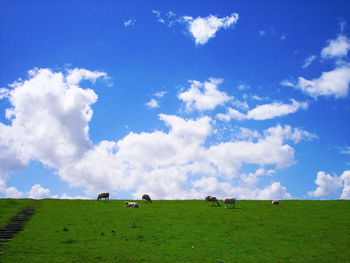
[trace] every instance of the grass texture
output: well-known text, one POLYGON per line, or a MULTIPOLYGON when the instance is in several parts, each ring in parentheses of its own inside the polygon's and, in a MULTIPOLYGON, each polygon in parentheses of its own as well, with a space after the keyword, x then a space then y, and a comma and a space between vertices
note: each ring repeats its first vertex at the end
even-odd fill
MULTIPOLYGON (((3 250, 0 262, 150 262, 350 262, 350 201, 281 201, 281 206, 272 205, 270 201, 238 201, 235 209, 203 205, 203 201, 194 200, 178 201, 155 201, 151 204, 139 202, 141 207, 137 209, 124 207, 123 201, 113 199, 108 203, 91 200, 41 200, 34 215, 24 228, 3 250)), ((7 201, 0 200, 1 213, 4 211, 2 204, 7 201)))

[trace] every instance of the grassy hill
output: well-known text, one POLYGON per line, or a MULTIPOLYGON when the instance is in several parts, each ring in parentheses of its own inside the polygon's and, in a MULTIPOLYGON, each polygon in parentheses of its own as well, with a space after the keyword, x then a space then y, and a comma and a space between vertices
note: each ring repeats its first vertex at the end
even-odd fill
MULTIPOLYGON (((4 254, 0 258, 0 262, 205 262, 350 262, 350 201, 282 201, 280 206, 271 205, 271 201, 238 201, 236 209, 225 209, 221 207, 206 206, 203 201, 155 201, 151 204, 140 203, 140 209, 124 208, 123 201, 112 200, 108 203, 91 200, 42 200, 34 215, 24 228, 3 250, 4 254)), ((0 199, 0 212, 10 209, 6 199, 0 199), (7 208, 3 209, 5 203, 7 208)), ((17 209, 24 200, 15 200, 13 204, 18 202, 17 209)))

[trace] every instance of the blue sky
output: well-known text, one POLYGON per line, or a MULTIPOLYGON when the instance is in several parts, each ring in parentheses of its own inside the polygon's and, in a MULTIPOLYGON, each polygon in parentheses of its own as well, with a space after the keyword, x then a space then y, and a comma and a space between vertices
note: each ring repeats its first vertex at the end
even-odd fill
POLYGON ((27 198, 95 198, 97 193, 108 191, 114 199, 139 199, 143 193, 148 193, 155 199, 200 199, 207 195, 215 195, 219 197, 233 196, 239 199, 350 199, 350 99, 349 94, 350 72, 350 5, 348 1, 271 1, 267 4, 260 1, 155 1, 0 1, 0 197, 27 198))

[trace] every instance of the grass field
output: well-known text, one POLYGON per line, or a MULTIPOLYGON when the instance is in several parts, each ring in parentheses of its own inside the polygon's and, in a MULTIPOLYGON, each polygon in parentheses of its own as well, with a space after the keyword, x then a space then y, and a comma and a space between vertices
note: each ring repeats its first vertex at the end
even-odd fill
MULTIPOLYGON (((155 201, 151 204, 142 203, 139 209, 125 208, 122 201, 113 200, 108 203, 91 200, 42 200, 34 215, 24 228, 3 250, 4 254, 0 258, 0 262, 205 262, 350 262, 350 201, 282 201, 280 206, 271 205, 271 201, 238 201, 236 209, 225 209, 221 207, 205 206, 203 201, 155 201)), ((6 199, 0 199, 0 213, 14 211, 6 199)), ((15 200, 21 204, 30 201, 15 200)))

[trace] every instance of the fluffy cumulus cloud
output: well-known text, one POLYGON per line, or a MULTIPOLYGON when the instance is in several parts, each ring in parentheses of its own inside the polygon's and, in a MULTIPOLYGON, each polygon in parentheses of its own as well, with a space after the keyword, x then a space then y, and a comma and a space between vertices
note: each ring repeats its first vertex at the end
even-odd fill
POLYGON ((5 191, 5 197, 8 198, 23 198, 24 196, 24 194, 16 188, 12 186, 8 188, 5 191))
POLYGON ((188 90, 180 92, 177 97, 184 102, 186 106, 186 110, 189 111, 196 110, 200 111, 211 110, 215 109, 218 105, 224 105, 228 101, 233 98, 229 96, 224 92, 218 91, 218 85, 222 83, 222 79, 211 78, 203 83, 195 80, 191 81, 190 80, 191 86, 188 90))
POLYGON ((350 67, 346 66, 341 66, 331 71, 327 72, 323 72, 319 78, 311 80, 308 80, 300 76, 297 84, 293 84, 292 82, 288 81, 283 81, 281 85, 291 86, 304 92, 312 97, 316 98, 320 96, 333 96, 336 98, 346 97, 348 95, 350 80, 350 67))
POLYGON ((346 172, 345 170, 341 176, 342 181, 343 179, 344 187, 342 193, 340 197, 342 199, 350 199, 350 170, 347 170, 346 172))
POLYGON ((261 191, 259 192, 257 200, 258 199, 268 200, 273 199, 291 199, 292 197, 290 193, 288 193, 286 187, 283 186, 279 183, 281 182, 273 182, 272 184, 266 187, 261 191))
POLYGON ((345 36, 341 35, 334 40, 327 41, 329 42, 329 45, 322 49, 321 54, 322 58, 334 58, 332 57, 340 58, 346 56, 350 48, 350 39, 345 36))
POLYGON ((88 124, 92 116, 91 104, 97 100, 97 95, 93 90, 79 88, 80 80, 89 80, 94 82, 99 78, 107 76, 102 72, 94 72, 83 69, 70 70, 66 75, 60 72, 53 72, 48 69, 37 69, 29 71, 29 80, 14 82, 8 90, 8 98, 12 106, 6 110, 6 116, 11 124, 7 125, 0 123, 0 187, 3 188, 8 178, 8 174, 24 169, 30 160, 35 159, 51 167, 57 168, 79 160, 92 145, 88 135, 88 124))
POLYGON ((147 107, 152 108, 158 108, 159 106, 158 101, 153 98, 151 99, 150 100, 150 101, 145 104, 147 107))
MULTIPOLYGON (((191 182, 194 187, 202 189, 203 192, 216 196, 221 199, 225 197, 231 197, 233 196, 239 199, 251 199, 255 200, 258 199, 262 200, 281 199, 291 199, 292 195, 287 191, 286 187, 282 186, 280 182, 274 182, 270 184, 263 188, 256 187, 256 181, 250 182, 245 181, 243 184, 234 185, 228 182, 220 182, 217 178, 213 177, 205 177, 198 180, 191 182)), ((251 174, 246 178, 251 179, 249 176, 253 176, 251 174)))
POLYGON ((237 13, 234 13, 229 16, 223 17, 224 18, 219 18, 213 15, 206 17, 199 17, 195 18, 188 16, 183 17, 184 21, 188 24, 188 30, 195 40, 195 43, 203 45, 207 43, 209 39, 214 38, 217 31, 222 28, 226 29, 233 25, 233 24, 237 23, 239 17, 237 13))
POLYGON ((321 171, 317 173, 317 178, 315 182, 318 186, 316 190, 308 192, 309 197, 318 197, 329 196, 337 193, 339 189, 343 186, 342 178, 335 175, 333 176, 330 175, 325 173, 324 171, 321 171))
POLYGON ((292 104, 285 104, 278 102, 276 102, 269 104, 260 105, 253 109, 249 111, 245 114, 240 112, 235 109, 228 108, 226 115, 221 113, 217 114, 217 118, 221 120, 230 121, 231 119, 244 120, 242 119, 265 120, 270 119, 293 113, 300 109, 307 109, 308 104, 304 102, 298 102, 294 100, 291 100, 292 104))
MULTIPOLYGON (((104 72, 94 72, 83 69, 74 69, 65 73, 52 71, 48 69, 38 69, 30 72, 28 80, 15 82, 7 92, 11 106, 6 113, 10 125, 0 124, 0 133, 1 191, 14 195, 22 195, 13 188, 6 188, 6 182, 10 174, 24 168, 33 159, 55 169, 60 178, 73 187, 84 187, 86 196, 92 196, 101 191, 108 191, 112 193, 119 191, 130 191, 136 199, 143 193, 148 192, 154 199, 178 199, 201 198, 209 192, 221 197, 227 195, 253 199, 290 198, 291 196, 280 182, 274 182, 261 188, 256 186, 261 176, 272 176, 278 169, 292 165, 294 161, 294 150, 291 144, 312 137, 308 132, 279 125, 269 128, 262 132, 243 129, 242 135, 231 140, 208 144, 208 138, 214 134, 215 121, 207 116, 186 119, 175 115, 160 114, 159 118, 165 128, 151 132, 130 133, 117 141, 102 141, 96 145, 91 142, 89 136, 89 125, 92 115, 91 105, 98 99, 94 90, 81 88, 79 82, 84 79, 94 82, 100 78, 108 78, 104 72), (260 168, 254 173, 246 174, 242 173, 242 168, 246 165, 255 165, 260 168), (269 165, 269 170, 264 168, 269 165)), ((222 80, 211 79, 204 83, 193 81, 189 90, 179 93, 178 98, 185 102, 187 110, 197 109, 201 111, 213 109, 232 99, 227 94, 218 90, 217 86, 222 80)), ((37 183, 27 195, 32 198, 48 198, 59 197, 37 183)), ((71 198, 68 194, 60 198, 71 198)), ((158 94, 158 98, 165 94, 158 94)))
POLYGON ((34 184, 28 194, 28 197, 34 199, 55 198, 59 198, 58 197, 57 195, 52 195, 49 189, 43 187, 39 184, 34 184))

